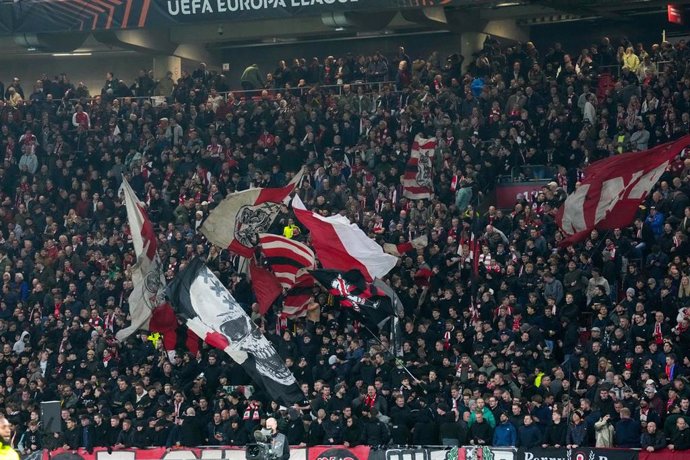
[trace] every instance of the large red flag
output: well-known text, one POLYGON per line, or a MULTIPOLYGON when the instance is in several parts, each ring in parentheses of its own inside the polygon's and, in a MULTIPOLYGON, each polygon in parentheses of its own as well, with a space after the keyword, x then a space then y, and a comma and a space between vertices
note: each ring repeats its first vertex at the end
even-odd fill
POLYGON ((562 244, 571 244, 585 238, 594 228, 608 230, 629 225, 633 219, 640 204, 665 172, 673 158, 690 144, 690 136, 685 136, 679 140, 661 145, 643 152, 621 154, 594 163, 585 170, 585 179, 577 189, 570 195, 557 213, 556 220, 566 238, 562 244))
POLYGON ((259 308, 259 313, 263 315, 267 312, 275 301, 282 293, 282 287, 279 281, 275 275, 269 271, 256 265, 253 260, 249 266, 249 270, 252 284, 259 308))

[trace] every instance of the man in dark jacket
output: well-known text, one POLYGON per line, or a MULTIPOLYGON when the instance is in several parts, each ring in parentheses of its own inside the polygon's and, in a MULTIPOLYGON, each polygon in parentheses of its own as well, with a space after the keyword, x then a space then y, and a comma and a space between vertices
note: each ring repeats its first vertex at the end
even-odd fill
POLYGON ((680 451, 690 449, 690 430, 686 421, 684 418, 681 417, 676 420, 676 430, 672 433, 670 441, 668 445, 668 449, 672 451, 680 451))
POLYGON ((482 411, 476 411, 475 414, 476 420, 469 429, 468 440, 471 445, 489 445, 493 439, 493 430, 487 421, 486 422, 482 411))
POLYGON ((412 425, 412 420, 411 409, 406 405, 405 400, 402 396, 397 396, 394 404, 390 410, 391 439, 393 445, 405 445, 409 444, 410 428, 412 425))
POLYGON ((552 423, 547 428, 542 445, 543 448, 550 447, 563 447, 566 443, 567 428, 567 423, 563 422, 560 412, 554 411, 552 414, 552 423))
POLYGON ((447 404, 442 403, 437 406, 437 421, 439 429, 439 440, 442 445, 452 446, 463 445, 466 437, 465 432, 460 424, 455 420, 455 413, 451 411, 447 404))
POLYGON ((531 415, 525 415, 522 426, 518 429, 518 446, 524 448, 530 449, 539 446, 542 441, 542 434, 538 427, 535 425, 531 415))
POLYGON ((663 449, 666 445, 666 437, 663 431, 657 430, 657 426, 655 422, 648 422, 646 427, 646 431, 642 433, 640 442, 641 448, 650 452, 654 452, 663 449))
POLYGON ((640 423, 632 419, 630 409, 624 407, 620 411, 620 420, 615 425, 615 447, 622 448, 640 448, 640 423))
POLYGON ((387 444, 389 439, 389 435, 388 430, 384 423, 378 419, 378 411, 376 408, 372 408, 367 412, 366 408, 362 411, 363 417, 363 425, 362 444, 372 446, 379 446, 387 444))
POLYGON ((71 450, 75 450, 79 448, 81 440, 80 437, 80 431, 78 427, 75 419, 69 418, 67 421, 67 428, 63 434, 64 438, 64 442, 67 449, 71 450))

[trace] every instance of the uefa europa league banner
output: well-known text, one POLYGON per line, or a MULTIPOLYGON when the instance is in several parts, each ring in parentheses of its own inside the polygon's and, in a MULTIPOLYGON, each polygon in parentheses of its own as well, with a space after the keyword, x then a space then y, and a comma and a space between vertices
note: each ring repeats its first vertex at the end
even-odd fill
POLYGON ((475 5, 488 2, 488 0, 387 0, 102 0, 91 6, 72 0, 23 0, 6 6, 12 9, 13 23, 0 24, 0 33, 43 33, 56 32, 129 29, 149 27, 168 27, 181 24, 289 18, 319 15, 325 13, 338 13, 376 10, 380 11, 439 6, 475 5))

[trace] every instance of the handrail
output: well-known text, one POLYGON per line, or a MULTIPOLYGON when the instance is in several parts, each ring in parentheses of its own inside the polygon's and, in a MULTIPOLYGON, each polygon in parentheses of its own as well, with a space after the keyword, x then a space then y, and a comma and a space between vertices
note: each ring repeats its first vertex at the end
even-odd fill
MULTIPOLYGON (((234 99, 249 96, 254 97, 260 95, 264 90, 273 95, 296 91, 309 91, 313 89, 324 90, 328 91, 334 89, 338 90, 338 95, 342 95, 343 88, 347 85, 354 90, 359 87, 376 87, 376 91, 380 92, 389 86, 395 93, 399 92, 395 81, 370 82, 362 81, 355 81, 355 82, 331 85, 309 85, 300 87, 282 88, 259 88, 252 90, 236 89, 217 93, 227 102, 228 96, 232 95, 234 99)), ((168 96, 123 96, 112 98, 108 98, 108 100, 129 100, 156 103, 162 100, 164 101, 173 95, 168 96)), ((105 99, 103 95, 98 94, 87 98, 87 103, 105 99)), ((66 101, 74 103, 83 103, 85 98, 71 98, 66 101)))

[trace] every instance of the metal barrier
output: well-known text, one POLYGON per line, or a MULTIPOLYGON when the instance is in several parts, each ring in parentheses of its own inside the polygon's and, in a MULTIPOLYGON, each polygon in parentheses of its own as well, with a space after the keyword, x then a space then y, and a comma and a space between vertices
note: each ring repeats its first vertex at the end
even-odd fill
MULTIPOLYGON (((388 87, 395 93, 399 93, 395 81, 372 82, 360 81, 333 85, 310 85, 301 87, 281 88, 260 88, 251 90, 237 89, 217 93, 227 102, 230 95, 236 99, 244 97, 246 98, 259 97, 263 91, 267 91, 269 95, 273 95, 298 92, 308 92, 314 89, 327 92, 331 91, 336 92, 338 96, 342 95, 344 86, 349 86, 355 95, 358 87, 365 87, 365 94, 369 94, 375 91, 381 92, 388 87)), ((140 103, 148 101, 155 106, 170 99, 173 95, 168 96, 124 96, 112 98, 106 98, 110 101, 117 99, 121 103, 125 101, 135 101, 140 103)), ((71 98, 66 101, 76 104, 77 103, 99 103, 106 97, 100 94, 85 98, 71 98)))

